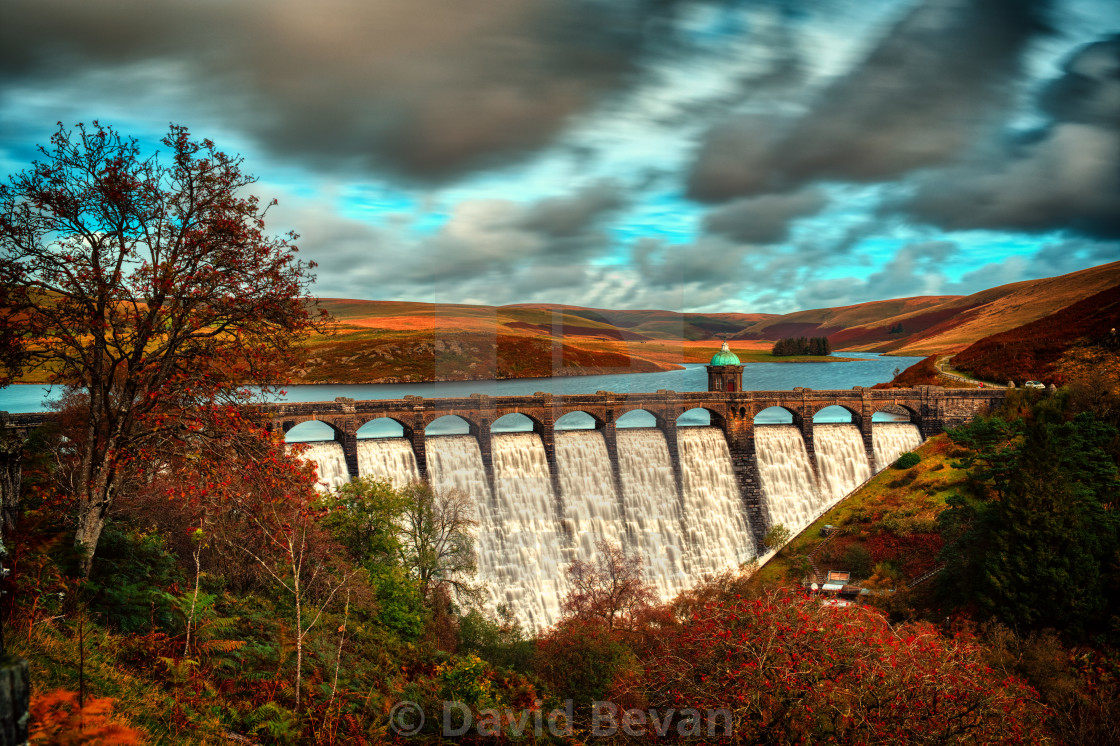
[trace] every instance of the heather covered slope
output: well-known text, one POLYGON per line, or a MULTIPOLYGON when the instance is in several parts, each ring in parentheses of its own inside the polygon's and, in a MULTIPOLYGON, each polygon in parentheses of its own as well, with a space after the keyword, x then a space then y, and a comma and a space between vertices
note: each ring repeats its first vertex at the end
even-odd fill
POLYGON ((899 372, 892 381, 876 384, 872 388, 876 389, 909 388, 921 385, 928 385, 941 386, 945 388, 975 388, 977 384, 970 384, 942 375, 937 368, 938 355, 932 355, 899 372))
POLYGON ((749 326, 771 319, 783 318, 774 314, 750 313, 683 313, 655 309, 639 310, 619 310, 582 308, 571 306, 554 306, 539 304, 520 304, 500 307, 504 311, 531 309, 562 313, 609 325, 651 338, 679 340, 708 340, 722 334, 743 339, 740 333, 749 326))
POLYGON ((337 299, 323 299, 319 302, 335 319, 334 334, 316 336, 308 342, 309 358, 305 366, 295 372, 294 381, 305 383, 337 382, 342 383, 408 382, 435 380, 475 380, 662 371, 678 368, 680 363, 697 361, 690 343, 736 332, 767 315, 761 314, 684 314, 658 310, 624 311, 541 305, 488 306, 337 299))
MULTIPOLYGON (((782 315, 751 313, 684 313, 660 310, 615 310, 539 304, 491 306, 326 298, 319 301, 334 319, 332 332, 308 339, 308 361, 292 374, 295 383, 358 383, 472 380, 671 370, 686 362, 706 362, 722 337, 730 339, 734 350, 746 363, 769 360, 768 349, 781 337, 828 336, 834 350, 862 350, 921 356, 959 352, 980 340, 1017 329, 1080 303, 1087 303, 1050 324, 986 343, 953 362, 990 379, 1045 378, 1045 366, 1055 358, 1054 351, 1086 331, 1104 325, 1107 312, 1095 312, 1091 295, 1105 298, 1120 285, 1120 261, 1062 276, 1004 285, 967 296, 929 296, 884 300, 843 307, 806 310, 782 315), (1031 335, 1038 352, 1027 353, 1013 341, 1031 335), (1007 373, 994 374, 999 365, 1011 365, 1007 373), (1000 361, 1010 353, 1015 361, 1000 361)), ((31 371, 23 382, 46 382, 46 371, 31 371)))
MULTIPOLYGON (((927 355, 939 352, 956 352, 985 337, 1027 324, 1110 288, 1120 285, 1120 261, 1056 277, 1011 284, 990 289, 925 310, 884 320, 877 327, 900 325, 907 332, 903 338, 865 347, 872 350, 908 355, 927 355)), ((851 336, 869 330, 866 325, 844 332, 851 336)), ((834 347, 852 347, 848 344, 833 340, 834 347)))
POLYGON ((1120 261, 1061 276, 1003 285, 966 296, 932 296, 880 301, 844 307, 808 310, 764 319, 735 336, 740 339, 774 339, 786 336, 812 336, 827 335, 835 350, 864 350, 920 356, 959 351, 983 338, 1027 324, 1103 291, 1120 286, 1120 261))
POLYGON ((1070 346, 1082 338, 1096 339, 1102 337, 1120 324, 1120 286, 1114 286, 1030 323, 981 339, 954 356, 953 365, 986 380, 1014 380, 1020 382, 1027 380, 1062 383, 1061 375, 1055 370, 1055 365, 1070 346))

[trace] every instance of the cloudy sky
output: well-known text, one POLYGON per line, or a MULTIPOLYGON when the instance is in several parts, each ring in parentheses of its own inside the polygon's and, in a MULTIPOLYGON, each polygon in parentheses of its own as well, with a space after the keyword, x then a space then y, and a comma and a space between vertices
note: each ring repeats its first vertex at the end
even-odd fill
POLYGON ((780 312, 910 295, 968 293, 1003 283, 1058 274, 1120 259, 1120 3, 1108 0, 305 0, 5 0, 0 9, 0 174, 24 169, 57 123, 99 120, 154 146, 172 121, 244 157, 261 196, 279 198, 268 227, 298 231, 302 253, 320 264, 316 291, 320 296, 476 303, 552 302, 601 307, 780 312))

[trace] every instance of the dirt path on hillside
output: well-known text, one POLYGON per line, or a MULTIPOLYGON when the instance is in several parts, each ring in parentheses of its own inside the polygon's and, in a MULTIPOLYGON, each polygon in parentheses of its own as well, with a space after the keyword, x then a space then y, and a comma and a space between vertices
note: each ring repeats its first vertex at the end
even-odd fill
POLYGON ((952 358, 952 355, 939 357, 935 363, 935 368, 939 374, 951 379, 968 383, 977 384, 982 384, 983 387, 999 389, 1006 388, 1005 386, 975 379, 968 378, 945 370, 945 363, 952 358))

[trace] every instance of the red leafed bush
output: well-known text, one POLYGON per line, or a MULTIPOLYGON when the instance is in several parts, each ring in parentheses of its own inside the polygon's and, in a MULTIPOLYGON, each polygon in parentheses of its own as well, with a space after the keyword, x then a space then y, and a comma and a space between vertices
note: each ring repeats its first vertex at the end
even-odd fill
POLYGON ((31 716, 29 743, 68 746, 81 744, 85 746, 121 746, 144 743, 143 733, 111 718, 114 702, 111 698, 88 698, 83 707, 79 707, 77 692, 58 689, 32 699, 30 706, 31 716))
POLYGON ((903 537, 887 532, 880 532, 865 538, 864 545, 870 554, 873 564, 886 561, 895 563, 906 576, 912 578, 922 574, 936 565, 939 553, 944 545, 944 539, 937 533, 914 533, 903 537))
MULTIPOLYGON (((643 681, 647 703, 661 714, 690 707, 701 712, 725 709, 731 714, 731 735, 727 736, 720 719, 713 734, 702 728, 707 743, 779 743, 830 742, 871 744, 916 743, 1017 743, 1030 740, 1030 728, 1044 711, 1033 691, 1019 679, 998 677, 984 664, 979 645, 969 636, 945 637, 928 624, 907 624, 892 628, 878 613, 859 607, 823 607, 818 600, 779 591, 754 599, 707 606, 682 623, 663 632, 660 649, 647 656, 643 681)), ((678 726, 680 722, 667 729, 666 740, 678 738, 678 726)))

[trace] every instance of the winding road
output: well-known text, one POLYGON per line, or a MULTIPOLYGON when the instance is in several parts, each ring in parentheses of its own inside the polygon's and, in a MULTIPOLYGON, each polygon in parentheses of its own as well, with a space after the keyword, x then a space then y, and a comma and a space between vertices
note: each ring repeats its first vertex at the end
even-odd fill
POLYGON ((935 363, 935 368, 939 374, 951 379, 972 384, 979 384, 986 388, 992 388, 999 389, 1006 388, 1006 386, 1001 385, 969 378, 947 371, 944 367, 947 361, 951 359, 952 355, 940 356, 935 363))

